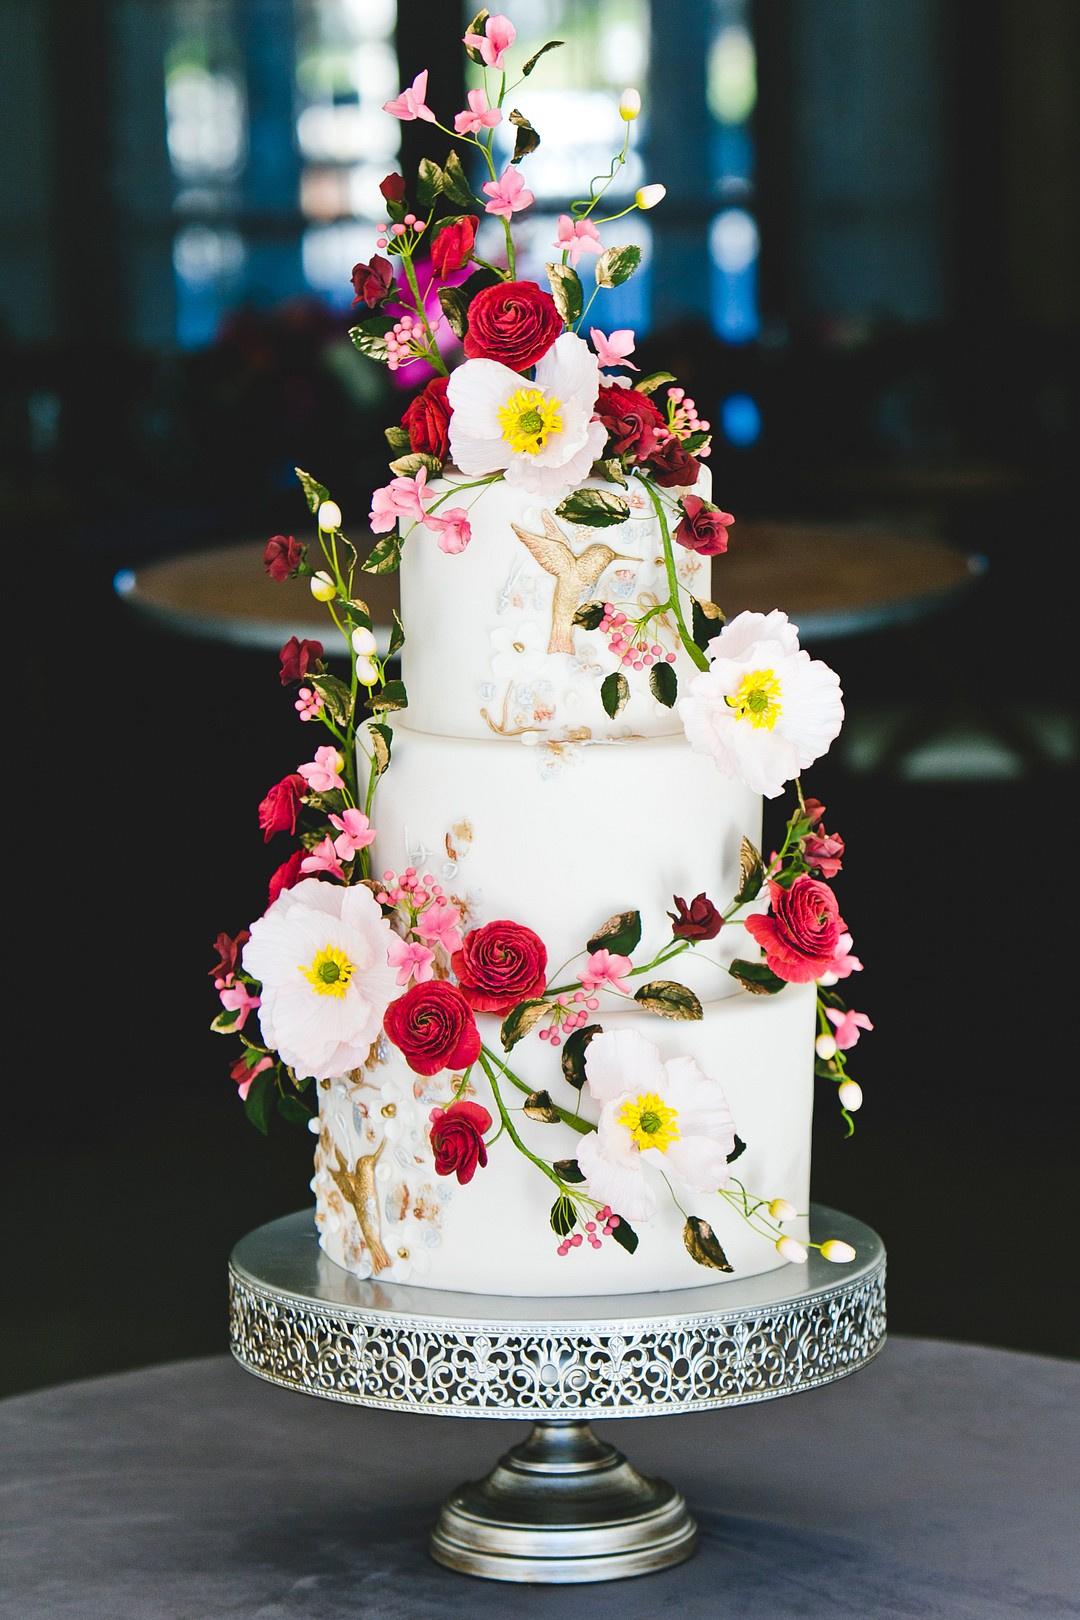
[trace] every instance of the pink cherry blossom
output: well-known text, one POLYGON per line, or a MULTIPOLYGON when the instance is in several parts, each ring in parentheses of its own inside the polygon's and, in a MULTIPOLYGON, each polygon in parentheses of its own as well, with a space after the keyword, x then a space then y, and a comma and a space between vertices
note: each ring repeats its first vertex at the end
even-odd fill
POLYGON ((340 836, 334 840, 334 848, 340 861, 350 861, 359 851, 368 846, 374 841, 376 834, 367 816, 357 809, 350 808, 343 811, 342 817, 332 813, 329 819, 334 827, 338 829, 340 836))
POLYGON ((631 988, 624 976, 631 967, 631 961, 628 957, 602 949, 590 954, 581 975, 582 987, 587 990, 595 990, 606 986, 627 994, 631 988))
POLYGON ((862 971, 863 965, 860 959, 851 953, 853 942, 851 934, 846 932, 839 936, 835 954, 826 971, 817 979, 820 984, 828 986, 850 976, 853 972, 862 971))
POLYGON ((833 1025, 837 1047, 842 1050, 847 1050, 856 1045, 860 1037, 860 1030, 872 1031, 874 1027, 868 1015, 855 1011, 843 1011, 829 1007, 826 1011, 826 1016, 833 1025))
POLYGON ((334 845, 328 835, 301 860, 300 869, 303 874, 313 875, 324 871, 339 879, 344 881, 344 873, 338 861, 334 845))
POLYGON ((317 749, 314 762, 298 766, 298 774, 303 777, 313 792, 324 793, 336 790, 344 791, 346 785, 340 773, 343 767, 342 757, 336 748, 328 745, 317 749))
POLYGON ((471 539, 471 526, 466 509, 455 506, 439 514, 427 514, 423 522, 427 529, 436 533, 438 546, 444 553, 456 555, 464 551, 471 539))
POLYGON ((590 336, 601 368, 622 367, 637 371, 639 367, 626 358, 635 348, 635 335, 632 329, 618 329, 605 336, 602 330, 594 327, 590 329, 590 336))
POLYGON ((487 213, 509 220, 513 213, 524 210, 535 201, 534 194, 525 187, 521 174, 509 165, 497 181, 486 181, 481 189, 491 200, 485 205, 487 213))
POLYGON ((504 65, 504 53, 516 40, 516 28, 504 14, 496 14, 487 18, 484 34, 468 33, 462 38, 464 44, 479 52, 486 66, 501 70, 504 65))
POLYGON ((457 134, 476 134, 480 129, 494 127, 501 121, 502 115, 498 109, 490 107, 486 93, 483 89, 469 90, 468 96, 469 108, 455 115, 454 127, 457 134))
POLYGON ((423 939, 442 946, 450 955, 461 949, 463 941, 460 931, 460 912, 451 904, 439 903, 427 907, 420 915, 417 922, 417 928, 423 939))
POLYGON ((229 1026, 231 1031, 238 1031, 243 1029, 249 1012, 260 1007, 260 997, 251 995, 244 983, 235 982, 219 991, 220 1000, 223 1008, 227 1011, 237 1012, 240 1016, 229 1026))
POLYGON ((268 1068, 273 1066, 273 1059, 268 1055, 263 1055, 250 1069, 241 1059, 230 1072, 232 1077, 238 1081, 238 1095, 241 1101, 246 1100, 253 1081, 256 1076, 268 1068))
POLYGON ((422 944, 402 939, 395 934, 388 949, 387 956, 389 965, 397 969, 397 982, 399 986, 407 986, 411 979, 420 984, 434 978, 433 952, 422 944))
POLYGON ((567 252, 570 264, 576 266, 581 251, 598 254, 602 251, 602 244, 595 223, 589 219, 573 220, 569 215, 563 214, 558 217, 557 226, 557 235, 554 246, 567 252))
POLYGON ((374 491, 369 519, 370 525, 375 533, 386 533, 392 530, 401 517, 421 521, 426 515, 424 501, 431 498, 426 490, 427 470, 423 465, 413 477, 395 477, 388 485, 374 491))
POLYGON ((298 712, 301 720, 307 722, 318 716, 323 708, 324 701, 320 692, 307 687, 300 687, 294 707, 298 712))
POLYGON ((398 97, 383 104, 384 111, 404 121, 420 119, 436 123, 435 115, 426 104, 428 70, 426 69, 416 75, 411 86, 403 90, 398 97))

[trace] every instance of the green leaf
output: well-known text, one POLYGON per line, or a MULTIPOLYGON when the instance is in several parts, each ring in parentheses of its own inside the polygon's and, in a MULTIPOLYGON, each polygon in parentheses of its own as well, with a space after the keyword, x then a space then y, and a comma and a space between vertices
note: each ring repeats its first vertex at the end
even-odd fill
POLYGON ((291 1123, 306 1126, 308 1121, 313 1117, 312 1113, 296 1096, 289 1093, 284 1092, 279 1094, 277 1103, 278 1111, 284 1119, 291 1123))
POLYGON ((405 685, 401 680, 394 680, 387 683, 381 690, 373 691, 368 700, 370 708, 378 712, 405 709, 408 701, 405 685))
POLYGON ((378 361, 385 361, 388 353, 385 338, 395 323, 393 318, 388 316, 374 316, 368 320, 349 329, 349 336, 356 350, 378 361))
POLYGON ((321 503, 329 498, 329 490, 301 468, 297 467, 293 469, 301 485, 305 499, 309 509, 313 513, 317 511, 321 503))
POLYGON ((395 529, 379 539, 366 559, 361 565, 362 570, 373 574, 380 575, 397 571, 400 564, 402 542, 399 533, 395 529))
POLYGON ((640 913, 634 909, 609 917, 589 939, 587 949, 590 953, 605 948, 615 954, 630 956, 640 942, 642 931, 640 913))
POLYGON ((678 679, 674 667, 665 660, 653 665, 650 670, 649 681, 650 690, 658 703, 668 708, 674 707, 678 691, 678 679))
POLYGON ((391 726, 375 721, 369 721, 366 725, 366 731, 371 743, 370 756, 374 763, 377 777, 381 776, 388 767, 391 759, 393 733, 391 726))
POLYGON ((368 604, 359 598, 350 598, 344 604, 344 615, 352 625, 370 630, 374 627, 368 604))
POLYGON ((410 438, 407 430, 400 426, 392 426, 384 429, 384 434, 388 445, 394 453, 407 452, 410 448, 410 438))
POLYGON ((624 498, 606 491, 582 487, 566 497, 556 509, 556 516, 573 523, 590 527, 608 527, 628 521, 630 514, 629 504, 624 498))
POLYGON ((352 714, 352 700, 349 688, 338 677, 328 674, 309 676, 311 683, 321 694, 331 718, 340 726, 346 726, 350 722, 352 714))
POLYGON ((527 1096, 522 1106, 525 1116, 534 1121, 542 1123, 559 1123, 560 1115, 547 1090, 535 1090, 527 1096))
POLYGON ((577 1217, 574 1203, 567 1194, 559 1194, 552 1206, 549 1218, 551 1227, 558 1237, 563 1238, 570 1234, 577 1223, 577 1217))
POLYGON ((262 1134, 267 1135, 269 1128, 269 1112, 276 1090, 271 1079, 270 1071, 264 1071, 254 1078, 244 1102, 245 1111, 249 1120, 262 1134))
POLYGON ((586 1180, 584 1175, 575 1159, 567 1159, 553 1162, 552 1168, 562 1181, 570 1185, 580 1184, 586 1180))
POLYGON ((419 163, 417 175, 417 198, 420 211, 429 213, 437 197, 443 192, 445 176, 439 165, 429 158, 422 158, 419 163))
POLYGON ((468 324, 468 310, 473 298, 483 289, 496 283, 501 279, 489 270, 481 268, 460 285, 440 288, 438 295, 440 305, 452 331, 461 339, 465 336, 468 324))
POLYGON ((753 994, 764 995, 773 995, 783 989, 786 981, 780 978, 763 962, 753 962, 737 959, 731 963, 728 971, 744 988, 753 994))
POLYGON ((666 384, 672 383, 676 380, 674 375, 663 370, 653 372, 634 382, 633 387, 639 392, 649 396, 660 387, 666 384))
POLYGON ((563 45, 563 40, 553 40, 546 43, 528 59, 521 70, 522 77, 528 77, 541 58, 548 52, 563 45))
POLYGON ((687 987, 673 981, 655 980, 648 983, 635 992, 634 1000, 648 1010, 676 1021, 696 1021, 703 1018, 703 1010, 698 997, 687 987))
POLYGON ((595 631, 599 626, 604 616, 604 604, 600 602, 588 602, 581 605, 574 615, 573 624, 589 631, 595 631))
POLYGON ((718 634, 726 621, 723 612, 715 603, 695 598, 692 601, 692 632, 693 640, 702 651, 707 651, 708 643, 718 634))
POLYGON ((592 466, 592 475, 615 483, 624 488, 628 487, 624 468, 620 459, 616 455, 598 461, 592 466))
POLYGON ((732 1164, 738 1160, 746 1150, 746 1143, 736 1134, 734 1140, 734 1146, 731 1152, 727 1155, 726 1160, 727 1164, 732 1164))
POLYGON ((710 1224, 701 1218, 691 1215, 686 1221, 683 1232, 684 1244, 692 1259, 700 1265, 730 1274, 733 1269, 710 1224))
POLYGON ((211 1032, 221 1034, 231 1034, 236 1032, 235 1027, 239 1014, 239 1010, 226 1010, 222 1009, 212 1021, 209 1027, 211 1032))
POLYGON ((609 247, 597 258, 594 271, 596 283, 599 287, 610 288, 623 284, 639 266, 642 255, 641 248, 635 244, 609 247))
POLYGON ((597 1034, 602 1033, 602 1026, 596 1024, 577 1028, 566 1039, 561 1050, 561 1064, 563 1075, 568 1084, 580 1092, 586 1081, 585 1059, 588 1045, 597 1034))
POLYGON ((629 699, 629 684, 621 672, 614 672, 605 677, 601 685, 600 693, 603 706, 608 716, 613 719, 619 714, 629 699))
POLYGON ((571 327, 581 315, 583 307, 583 288, 576 270, 569 266, 555 262, 546 264, 546 271, 556 307, 566 326, 571 327))
POLYGON ((736 904, 746 904, 760 893, 765 878, 765 870, 761 855, 752 842, 744 836, 741 841, 739 858, 740 866, 740 881, 739 888, 734 898, 736 904))
POLYGON ((443 464, 437 457, 425 452, 410 452, 397 458, 389 463, 390 469, 396 476, 412 477, 423 467, 431 474, 436 476, 441 473, 443 464))
POLYGON ((399 615, 396 609, 392 609, 392 624, 389 642, 389 655, 393 656, 403 646, 405 639, 405 631, 399 615))
POLYGON ((836 1082, 840 1080, 840 1073, 832 1060, 824 1060, 815 1056, 814 1067, 814 1072, 817 1077, 836 1082))
POLYGON ((637 1250, 639 1240, 637 1234, 624 1217, 619 1216, 619 1225, 611 1230, 610 1237, 631 1255, 637 1250))
POLYGON ((514 150, 511 159, 512 164, 516 164, 536 150, 540 144, 540 136, 525 115, 515 108, 509 113, 509 121, 517 130, 514 150))
POLYGON ((477 205, 477 200, 469 184, 467 175, 460 157, 456 151, 450 150, 443 168, 443 194, 452 204, 469 212, 473 212, 477 205))
POLYGON ((508 1013, 501 1026, 500 1036, 503 1048, 508 1052, 551 1010, 549 1005, 544 999, 530 999, 520 1003, 508 1013))
MULTIPOLYGON (((483 35, 485 31, 485 25, 490 14, 485 8, 477 12, 464 31, 465 34, 483 35)), ((467 44, 465 48, 469 59, 479 66, 485 66, 483 57, 478 48, 467 44)))

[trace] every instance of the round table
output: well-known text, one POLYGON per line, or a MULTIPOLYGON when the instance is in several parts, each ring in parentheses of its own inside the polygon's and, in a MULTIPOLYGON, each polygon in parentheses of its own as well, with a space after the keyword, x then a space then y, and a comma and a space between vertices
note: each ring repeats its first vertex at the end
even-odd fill
POLYGON ((646 1620, 671 1611, 683 1620, 914 1617, 924 1620, 996 1620, 1007 1615, 1056 1619, 1080 1613, 1080 1543, 1076 1537, 1080 1369, 1067 1362, 961 1345, 892 1338, 882 1355, 857 1377, 793 1399, 637 1425, 613 1420, 609 1432, 651 1473, 679 1477, 701 1529, 699 1556, 667 1572, 586 1588, 501 1587, 444 1570, 427 1559, 426 1535, 435 1506, 464 1472, 483 1473, 506 1442, 506 1424, 477 1419, 461 1426, 298 1399, 248 1376, 223 1356, 53 1388, 0 1403, 5 1546, 0 1557, 0 1612, 28 1620, 430 1620, 461 1615, 646 1620))
MULTIPOLYGON (((765 611, 781 605, 807 640, 840 637, 911 622, 947 605, 985 569, 984 559, 959 551, 931 535, 863 526, 746 522, 733 529, 731 550, 715 564, 713 590, 728 617, 747 608, 765 611)), ((227 545, 185 554, 117 573, 114 584, 120 598, 155 622, 177 632, 275 652, 291 634, 326 641, 326 616, 315 606, 305 581, 272 582, 262 567, 263 541, 227 545)), ((397 577, 365 575, 359 588, 369 603, 382 649, 388 640, 392 609, 398 605, 397 577)))

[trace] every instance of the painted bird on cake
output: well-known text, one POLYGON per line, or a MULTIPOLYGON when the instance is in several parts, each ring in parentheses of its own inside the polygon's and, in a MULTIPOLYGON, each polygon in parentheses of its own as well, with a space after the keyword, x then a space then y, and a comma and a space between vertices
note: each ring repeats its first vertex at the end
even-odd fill
POLYGON ((612 562, 619 560, 640 563, 642 559, 618 553, 604 543, 590 543, 579 556, 574 554, 552 513, 545 510, 541 515, 543 534, 538 534, 511 523, 514 533, 541 567, 555 578, 548 653, 574 653, 572 630, 574 617, 583 597, 595 584, 612 562))

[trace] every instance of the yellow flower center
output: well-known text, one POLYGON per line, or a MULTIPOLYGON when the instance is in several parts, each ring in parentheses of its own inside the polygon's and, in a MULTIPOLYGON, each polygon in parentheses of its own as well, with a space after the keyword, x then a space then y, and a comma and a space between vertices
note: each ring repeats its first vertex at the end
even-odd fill
POLYGON ((771 668, 751 672, 745 675, 735 693, 726 698, 726 703, 734 711, 736 718, 748 720, 754 728, 772 730, 782 712, 781 698, 782 694, 781 683, 771 668))
POLYGON ((624 1103, 617 1117, 618 1123, 626 1127, 639 1149, 656 1148, 663 1152, 680 1137, 677 1110, 664 1103, 656 1093, 646 1093, 624 1103))
POLYGON ((315 956, 309 965, 300 965, 300 970, 308 980, 317 994, 343 998, 356 965, 342 951, 333 945, 325 945, 315 956))
POLYGON ((539 388, 522 388, 515 391, 497 411, 504 439, 516 454, 537 455, 544 447, 551 434, 562 431, 561 400, 547 396, 539 388))

